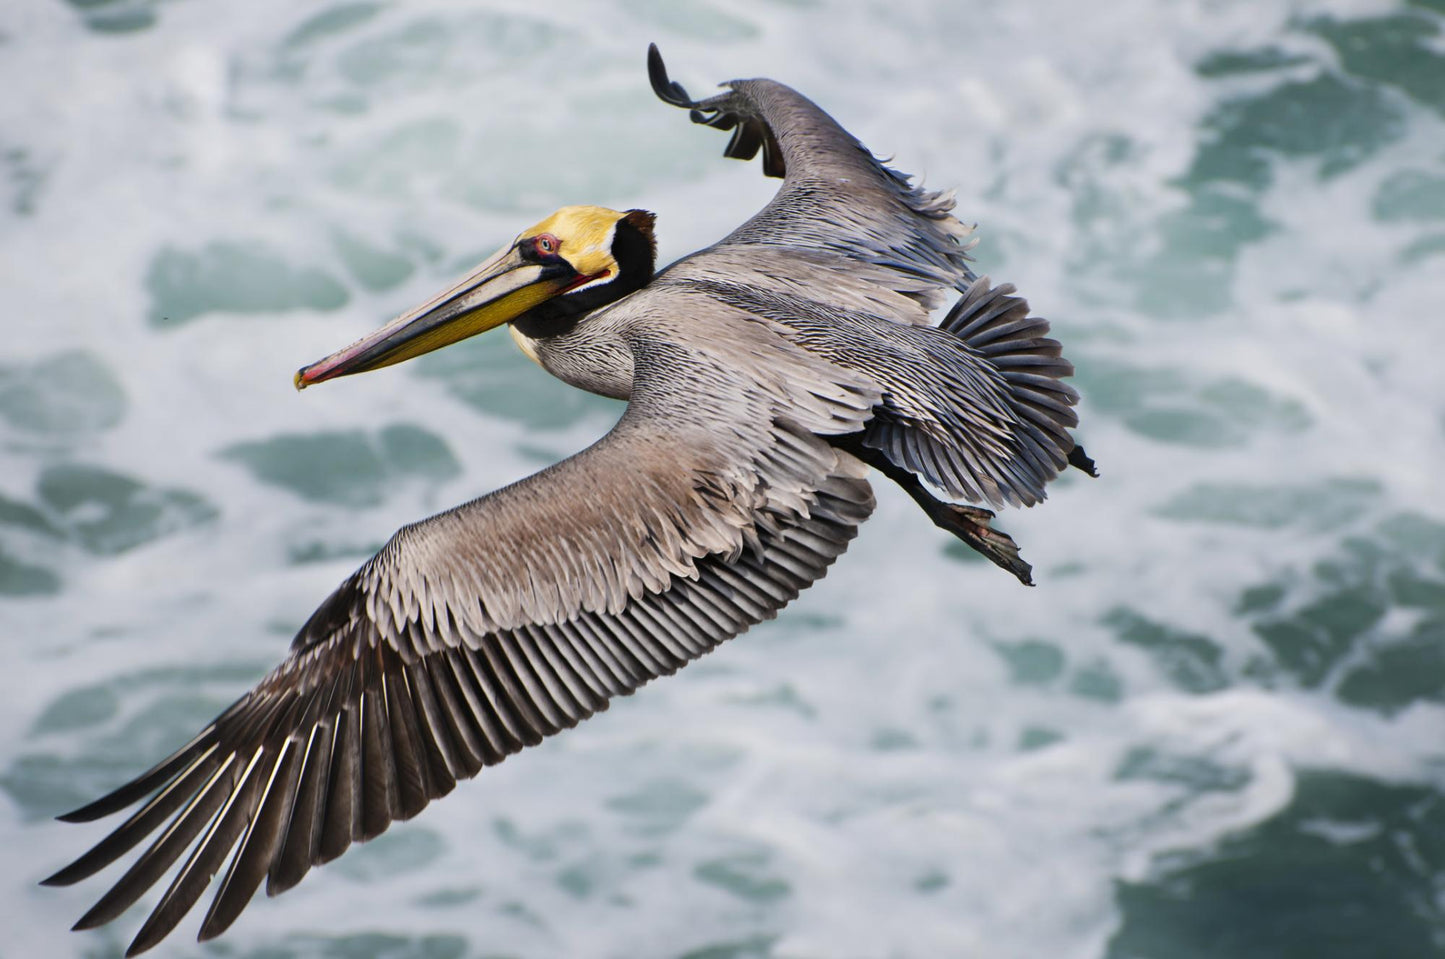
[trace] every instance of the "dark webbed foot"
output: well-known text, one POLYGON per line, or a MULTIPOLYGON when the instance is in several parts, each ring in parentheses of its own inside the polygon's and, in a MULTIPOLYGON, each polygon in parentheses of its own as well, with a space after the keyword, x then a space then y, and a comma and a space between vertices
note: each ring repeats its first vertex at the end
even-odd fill
POLYGON ((1067 461, 1072 466, 1095 478, 1099 475, 1094 462, 1086 453, 1081 445, 1076 444, 1068 453, 1067 461))
POLYGON ((1023 585, 1033 586, 1030 564, 1022 560, 1018 547, 1009 535, 991 527, 991 521, 994 515, 991 511, 975 507, 933 500, 925 508, 935 525, 951 533, 995 564, 1016 576, 1023 585))

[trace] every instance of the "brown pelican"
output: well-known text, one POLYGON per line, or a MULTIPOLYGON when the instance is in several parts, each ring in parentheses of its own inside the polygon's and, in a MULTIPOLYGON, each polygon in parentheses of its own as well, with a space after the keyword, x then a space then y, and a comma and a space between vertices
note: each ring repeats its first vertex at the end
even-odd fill
POLYGON ((951 215, 952 197, 925 191, 882 163, 810 100, 770 79, 732 81, 724 93, 696 103, 668 77, 655 46, 648 62, 653 91, 700 123, 732 132, 727 157, 762 157, 763 173, 784 180, 772 202, 721 242, 655 273, 652 213, 570 206, 541 221, 446 292, 343 350, 297 372, 297 388, 402 361, 505 323, 527 355, 568 384, 629 403, 614 429, 591 447, 518 483, 403 529, 335 591, 299 630, 287 659, 167 760, 63 820, 91 821, 141 803, 108 837, 45 883, 64 886, 92 875, 158 831, 159 835, 75 928, 110 922, 186 857, 126 954, 146 951, 170 932, 232 855, 198 937, 214 938, 235 920, 264 879, 271 895, 293 887, 310 870, 416 813, 483 768, 607 708, 609 699, 673 671, 776 612, 827 571, 874 507, 869 466, 903 486, 934 521, 1028 583, 1029 568, 985 508, 935 499, 926 486, 971 503, 1035 505, 1060 469, 1093 466, 1070 436, 1077 394, 1062 381, 1073 369, 1012 287, 975 277, 967 265, 968 229, 951 215), (962 295, 936 326, 929 314, 949 290, 962 295))

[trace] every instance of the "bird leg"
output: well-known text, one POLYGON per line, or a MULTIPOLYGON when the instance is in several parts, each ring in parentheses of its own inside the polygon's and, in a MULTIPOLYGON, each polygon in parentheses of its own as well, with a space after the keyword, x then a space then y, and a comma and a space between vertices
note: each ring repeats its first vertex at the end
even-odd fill
POLYGON ((942 501, 931 495, 915 474, 892 463, 879 451, 865 447, 860 440, 849 437, 846 442, 834 442, 839 446, 880 471, 904 490, 923 510, 936 526, 952 534, 993 563, 1013 574, 1025 585, 1032 586, 1031 565, 1021 559, 1018 547, 1009 535, 990 526, 995 514, 987 509, 942 501))

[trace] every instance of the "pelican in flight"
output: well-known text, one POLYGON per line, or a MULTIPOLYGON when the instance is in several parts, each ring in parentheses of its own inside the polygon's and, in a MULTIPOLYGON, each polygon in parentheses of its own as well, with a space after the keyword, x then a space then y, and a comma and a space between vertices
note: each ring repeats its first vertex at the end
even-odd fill
POLYGON ((1044 499, 1046 484, 1070 464, 1092 474, 1092 464, 1068 432, 1077 424, 1071 366, 1024 301, 968 268, 969 229, 952 216, 952 195, 927 192, 884 164, 809 99, 770 79, 732 81, 720 95, 694 102, 667 74, 655 45, 647 65, 655 94, 705 125, 733 132, 725 156, 748 160, 761 152, 763 172, 783 183, 763 210, 717 244, 656 271, 652 213, 567 206, 528 229, 451 288, 356 343, 297 372, 297 388, 397 363, 506 323, 525 355, 571 386, 628 402, 616 426, 590 448, 514 484, 403 529, 322 603, 297 634, 284 661, 175 753, 119 789, 61 819, 82 823, 140 806, 89 852, 44 882, 64 886, 89 877, 155 835, 76 929, 113 921, 178 862, 182 864, 130 945, 129 957, 163 939, 227 866, 198 933, 206 941, 230 927, 264 880, 269 895, 292 888, 312 868, 414 816, 465 778, 590 716, 656 677, 669 674, 779 610, 827 571, 874 508, 869 467, 901 485, 934 522, 1028 584, 1029 570, 1009 537, 991 527, 988 506, 1030 506, 1044 499), (957 298, 936 325, 930 312, 957 298))

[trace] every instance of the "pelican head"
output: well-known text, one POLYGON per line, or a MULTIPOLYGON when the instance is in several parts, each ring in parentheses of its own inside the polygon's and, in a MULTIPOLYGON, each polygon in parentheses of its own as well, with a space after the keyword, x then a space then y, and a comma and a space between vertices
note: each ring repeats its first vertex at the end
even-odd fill
POLYGON ((641 210, 617 211, 595 206, 567 206, 521 233, 515 241, 487 259, 456 285, 349 346, 296 372, 294 383, 298 389, 344 375, 380 368, 407 360, 509 322, 524 324, 530 338, 563 332, 588 313, 644 286, 652 277, 655 265, 654 214, 641 210))

